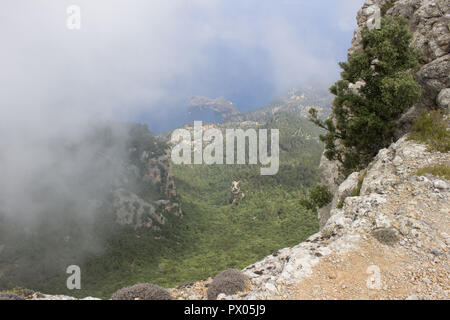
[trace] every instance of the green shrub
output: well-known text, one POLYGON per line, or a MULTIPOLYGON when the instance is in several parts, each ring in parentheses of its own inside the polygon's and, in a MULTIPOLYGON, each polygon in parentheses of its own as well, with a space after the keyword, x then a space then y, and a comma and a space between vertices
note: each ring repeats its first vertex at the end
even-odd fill
POLYGON ((396 127, 396 122, 402 114, 406 110, 419 100, 421 93, 421 87, 414 79, 414 74, 419 66, 420 52, 410 46, 412 35, 408 29, 408 23, 406 19, 385 17, 381 22, 381 28, 370 30, 366 28, 362 32, 363 51, 350 55, 348 62, 340 63, 342 70, 341 79, 329 89, 336 97, 333 103, 333 118, 325 121, 319 120, 317 110, 311 109, 310 114, 312 122, 328 131, 321 139, 325 144, 325 156, 330 160, 338 160, 341 164, 341 171, 346 176, 356 170, 361 170, 370 162, 380 149, 387 147, 392 141, 396 127), (357 93, 348 84, 363 80, 363 84, 357 93))
POLYGON ((329 204, 332 200, 333 196, 329 191, 327 187, 320 184, 318 184, 309 190, 307 197, 304 198, 300 200, 301 205, 308 209, 312 210, 316 210, 325 206, 329 204))
POLYGON ((427 174, 433 174, 431 175, 442 177, 448 180, 450 180, 450 168, 449 164, 442 164, 444 165, 439 165, 431 167, 425 167, 420 169, 416 172, 416 176, 423 176, 427 174))
POLYGON ((433 110, 429 112, 425 111, 422 112, 421 116, 414 121, 412 131, 408 139, 410 139, 429 144, 429 151, 439 151, 445 153, 450 151, 450 137, 448 111, 433 110))
POLYGON ((147 283, 141 283, 130 287, 123 288, 114 293, 111 298, 113 300, 173 300, 173 298, 167 290, 163 288, 153 284, 147 283))
POLYGON ((248 277, 238 270, 234 269, 230 269, 223 272, 216 276, 208 287, 207 295, 209 300, 215 300, 219 294, 224 293, 222 294, 230 295, 235 294, 246 289, 249 281, 248 277))
POLYGON ((327 187, 319 184, 317 184, 309 193, 309 197, 314 205, 318 208, 321 208, 329 204, 332 200, 332 195, 329 191, 327 187))
POLYGON ((6 292, 8 293, 0 293, 0 300, 25 300, 24 296, 18 295, 14 293, 6 292))

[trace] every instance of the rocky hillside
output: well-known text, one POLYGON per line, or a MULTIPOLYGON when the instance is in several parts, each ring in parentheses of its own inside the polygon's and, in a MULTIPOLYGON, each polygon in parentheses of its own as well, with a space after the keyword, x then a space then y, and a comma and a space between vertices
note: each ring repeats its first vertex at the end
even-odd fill
POLYGON ((233 103, 223 98, 212 99, 204 97, 192 97, 189 102, 190 111, 211 111, 221 116, 223 122, 244 122, 248 121, 261 122, 267 121, 276 114, 282 113, 286 113, 301 117, 308 118, 310 108, 315 108, 321 118, 326 118, 330 114, 332 101, 333 97, 328 90, 320 86, 305 86, 292 89, 271 101, 267 106, 244 113, 239 112, 233 103))
POLYGON ((308 86, 306 87, 302 87, 294 88, 273 100, 270 104, 263 108, 251 111, 241 116, 243 120, 262 121, 266 120, 278 113, 286 113, 307 118, 308 118, 310 108, 315 108, 321 118, 325 118, 329 116, 331 109, 331 105, 333 97, 326 88, 318 87, 308 86))
MULTIPOLYGON (((413 35, 412 46, 420 50, 423 54, 420 70, 416 74, 415 78, 422 88, 422 95, 419 103, 406 110, 397 123, 396 139, 400 138, 410 130, 413 120, 419 117, 423 110, 439 108, 448 110, 450 101, 450 48, 449 15, 449 1, 437 0, 367 0, 357 14, 358 27, 355 31, 351 47, 348 52, 349 55, 361 51, 363 47, 362 42, 361 31, 367 26, 367 22, 374 17, 377 7, 381 8, 381 14, 394 17, 400 16, 409 20, 410 24, 410 30, 413 35)), ((345 178, 339 172, 337 161, 330 161, 323 155, 320 163, 321 181, 333 194, 338 188, 345 178)), ((326 222, 330 215, 331 206, 329 206, 319 211, 321 226, 326 222)), ((349 86, 356 88, 362 83, 356 83, 349 86)))
MULTIPOLYGON (((353 173, 345 179, 338 174, 338 165, 322 157, 320 166, 322 181, 333 193, 333 201, 319 212, 321 231, 295 247, 283 249, 244 269, 244 273, 251 279, 251 289, 234 296, 219 295, 219 299, 450 299, 450 267, 449 260, 450 232, 449 177, 450 153, 431 152, 426 145, 408 140, 408 133, 413 122, 424 109, 438 108, 449 109, 449 53, 450 33, 448 27, 449 5, 447 1, 421 0, 376 1, 368 0, 357 14, 358 25, 349 54, 362 50, 361 31, 375 12, 375 5, 379 6, 383 15, 402 16, 410 20, 410 30, 414 33, 413 45, 424 53, 421 68, 415 77, 424 90, 420 102, 405 112, 398 123, 397 135, 399 139, 388 148, 380 150, 377 156, 364 171, 353 173)), ((203 298, 211 279, 176 289, 173 294, 182 298, 203 298)))

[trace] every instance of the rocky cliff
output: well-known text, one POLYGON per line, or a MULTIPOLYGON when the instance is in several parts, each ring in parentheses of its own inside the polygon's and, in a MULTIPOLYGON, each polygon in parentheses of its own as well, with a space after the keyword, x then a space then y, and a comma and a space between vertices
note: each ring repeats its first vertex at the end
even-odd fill
MULTIPOLYGON (((172 163, 170 159, 170 148, 166 143, 151 133, 145 125, 128 124, 125 133, 124 156, 120 159, 111 157, 110 162, 119 162, 121 170, 117 170, 115 181, 110 187, 110 195, 107 200, 113 201, 104 201, 115 216, 116 223, 123 226, 130 225, 136 229, 143 227, 159 231, 161 226, 165 224, 168 214, 173 214, 181 217, 182 212, 177 199, 177 194, 172 169, 172 163)), ((114 138, 111 143, 117 143, 114 138)))
MULTIPOLYGON (((116 185, 112 195, 113 199, 112 204, 112 210, 116 217, 116 222, 120 225, 132 225, 135 229, 143 227, 155 230, 160 230, 160 227, 166 223, 166 215, 171 214, 181 217, 182 211, 177 198, 177 194, 172 169, 172 163, 170 159, 170 149, 167 147, 160 156, 151 156, 149 150, 137 150, 137 148, 130 148, 129 153, 138 153, 137 164, 131 164, 128 171, 132 172, 131 177, 133 188, 130 188, 128 183, 116 185)), ((130 179, 129 175, 126 180, 130 179)))
MULTIPOLYGON (((419 103, 404 112, 397 124, 396 139, 400 138, 410 130, 413 120, 419 116, 422 110, 438 108, 446 109, 450 108, 450 76, 450 34, 449 29, 450 17, 448 13, 450 8, 449 2, 444 0, 367 0, 357 14, 358 27, 355 31, 351 47, 348 52, 349 56, 363 49, 361 32, 374 17, 379 7, 381 14, 394 17, 400 16, 410 20, 410 30, 413 34, 412 46, 420 49, 423 53, 420 70, 416 74, 416 81, 422 86, 422 96, 419 103)), ((338 187, 346 178, 339 174, 337 161, 330 161, 323 155, 320 165, 321 181, 333 193, 338 192, 338 187)), ((330 213, 337 203, 335 200, 333 204, 319 210, 319 220, 322 228, 330 216, 330 213)), ((359 83, 349 84, 356 89, 359 83)))

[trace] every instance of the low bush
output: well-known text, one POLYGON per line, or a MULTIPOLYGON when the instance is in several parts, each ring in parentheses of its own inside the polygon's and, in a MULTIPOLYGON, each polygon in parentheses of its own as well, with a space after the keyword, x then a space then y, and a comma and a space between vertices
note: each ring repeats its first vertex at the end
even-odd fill
POLYGON ((372 231, 373 236, 380 242, 387 245, 393 245, 399 241, 399 238, 396 231, 394 229, 388 228, 383 228, 372 231))
POLYGON ((230 295, 235 294, 246 289, 249 281, 248 277, 238 270, 234 269, 231 269, 224 271, 215 277, 210 285, 209 284, 207 295, 209 300, 215 300, 219 294, 224 293, 222 294, 230 295))
POLYGON ((326 186, 325 186, 318 184, 310 191, 309 196, 313 203, 319 208, 321 208, 327 205, 331 202, 333 197, 326 186))
POLYGON ((173 300, 173 298, 167 290, 163 288, 153 284, 147 283, 141 283, 130 287, 123 288, 114 293, 111 298, 113 300, 173 300))

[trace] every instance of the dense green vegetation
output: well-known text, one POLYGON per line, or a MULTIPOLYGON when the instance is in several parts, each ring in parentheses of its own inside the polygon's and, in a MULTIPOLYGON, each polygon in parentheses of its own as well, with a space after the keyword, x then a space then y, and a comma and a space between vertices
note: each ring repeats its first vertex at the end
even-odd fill
POLYGON ((380 29, 363 29, 362 34, 363 51, 350 55, 348 62, 340 63, 342 70, 341 79, 329 89, 336 97, 334 101, 333 118, 323 121, 318 118, 317 113, 313 108, 310 112, 312 121, 329 132, 321 137, 326 146, 325 156, 331 160, 337 160, 342 164, 341 169, 345 175, 364 168, 372 159, 380 149, 386 147, 391 143, 396 126, 396 121, 404 111, 417 102, 420 97, 421 91, 419 84, 413 78, 414 74, 418 67, 420 53, 409 45, 413 35, 408 31, 408 22, 400 18, 393 19, 387 17, 382 19, 380 29), (359 90, 350 87, 349 83, 363 82, 359 90))
MULTIPOLYGON (((174 166, 175 182, 180 198, 184 215, 182 219, 168 215, 168 223, 158 232, 114 226, 113 222, 106 217, 98 221, 100 230, 111 230, 104 251, 90 257, 82 267, 82 291, 69 291, 64 288, 67 275, 62 274, 38 289, 48 292, 55 292, 80 296, 90 295, 106 298, 120 288, 142 282, 149 282, 168 287, 213 276, 226 269, 235 268, 240 269, 259 260, 278 249, 297 244, 318 230, 316 208, 305 206, 308 201, 308 190, 316 185, 318 180, 317 168, 323 148, 318 138, 320 131, 306 119, 285 114, 278 114, 260 127, 280 129, 280 172, 274 176, 261 176, 259 165, 188 165, 174 166), (240 188, 246 195, 239 205, 230 204, 230 187, 233 180, 240 181, 240 188)), ((220 126, 239 126, 239 122, 220 126)))

